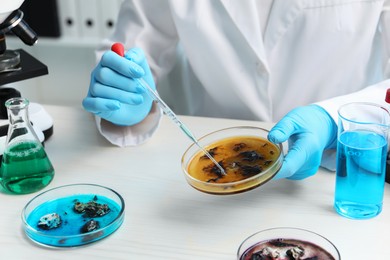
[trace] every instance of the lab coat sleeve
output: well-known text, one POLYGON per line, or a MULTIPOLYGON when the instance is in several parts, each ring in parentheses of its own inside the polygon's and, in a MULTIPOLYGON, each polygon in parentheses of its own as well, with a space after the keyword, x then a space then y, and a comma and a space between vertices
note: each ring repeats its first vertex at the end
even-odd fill
MULTIPOLYGON (((390 80, 386 80, 377 84, 367 87, 360 91, 346 95, 337 97, 319 102, 315 103, 324 108, 329 114, 333 119, 336 124, 338 124, 338 108, 342 105, 351 102, 371 102, 379 104, 386 106, 390 108, 390 105, 385 102, 385 98, 387 89, 390 88, 390 80)), ((323 154, 321 166, 328 169, 328 170, 335 171, 336 167, 336 150, 334 146, 332 149, 325 150, 323 154)))
POLYGON ((134 146, 139 145, 147 141, 157 130, 161 120, 162 110, 154 103, 151 111, 147 117, 140 123, 136 125, 132 126, 118 126, 97 116, 95 116, 97 127, 100 133, 104 137, 112 144, 121 147, 134 146))
POLYGON ((349 94, 318 102, 316 104, 324 108, 334 120, 337 125, 338 121, 338 108, 342 105, 351 102, 371 102, 383 105, 390 108, 390 105, 385 102, 386 92, 389 87, 390 89, 390 79, 378 83, 370 86, 369 86, 357 92, 349 94))
MULTIPOLYGON (((114 42, 120 42, 124 44, 126 50, 134 47, 138 47, 143 49, 152 72, 157 86, 159 81, 168 74, 173 67, 176 60, 175 56, 178 39, 175 28, 170 15, 169 1, 141 0, 125 0, 122 4, 115 30, 112 36, 103 40, 95 54, 98 61, 105 51, 109 50, 111 46, 114 42)), ((96 116, 96 121, 99 132, 109 141, 113 144, 121 147, 138 145, 147 141, 158 128, 162 112, 155 103, 150 113, 143 121, 136 125, 132 126, 118 126, 111 123, 96 116)))

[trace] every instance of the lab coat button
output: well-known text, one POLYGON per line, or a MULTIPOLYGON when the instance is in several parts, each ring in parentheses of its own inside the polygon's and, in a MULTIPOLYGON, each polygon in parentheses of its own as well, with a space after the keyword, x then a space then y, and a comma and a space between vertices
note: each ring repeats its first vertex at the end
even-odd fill
POLYGON ((267 73, 265 67, 264 68, 263 64, 259 63, 256 63, 257 71, 257 73, 261 75, 265 75, 267 73))

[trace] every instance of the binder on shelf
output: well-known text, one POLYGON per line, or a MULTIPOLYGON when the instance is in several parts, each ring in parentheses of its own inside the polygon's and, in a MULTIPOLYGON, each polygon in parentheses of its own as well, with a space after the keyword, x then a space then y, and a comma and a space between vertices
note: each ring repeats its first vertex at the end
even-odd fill
POLYGON ((61 34, 63 37, 76 38, 80 37, 80 22, 77 2, 80 0, 57 0, 58 8, 59 12, 60 26, 61 34))
POLYGON ((104 38, 109 37, 113 32, 115 28, 117 20, 117 18, 122 0, 99 0, 100 15, 100 19, 98 20, 100 28, 101 28, 101 37, 104 38))
POLYGON ((80 22, 81 28, 81 37, 84 38, 101 38, 101 29, 99 25, 99 21, 101 13, 100 10, 101 10, 100 6, 96 0, 78 0, 77 2, 81 23, 80 22))

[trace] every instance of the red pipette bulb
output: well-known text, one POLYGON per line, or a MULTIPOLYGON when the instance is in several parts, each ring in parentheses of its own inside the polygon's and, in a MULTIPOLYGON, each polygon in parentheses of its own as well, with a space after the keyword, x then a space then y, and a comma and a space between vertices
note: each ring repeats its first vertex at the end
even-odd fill
POLYGON ((118 54, 119 55, 123 57, 124 55, 124 48, 123 44, 119 43, 115 43, 111 46, 111 50, 118 54))
POLYGON ((385 100, 387 103, 390 103, 390 88, 388 89, 387 90, 385 100))

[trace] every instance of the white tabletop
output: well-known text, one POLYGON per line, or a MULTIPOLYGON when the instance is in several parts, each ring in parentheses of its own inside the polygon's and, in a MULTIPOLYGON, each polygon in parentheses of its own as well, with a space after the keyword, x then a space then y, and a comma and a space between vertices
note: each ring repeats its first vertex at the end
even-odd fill
MULTIPOLYGON (((181 170, 180 158, 191 142, 165 117, 158 132, 149 142, 137 147, 120 148, 112 146, 98 134, 92 116, 80 108, 44 106, 54 120, 54 134, 46 143, 46 150, 56 172, 53 181, 45 190, 67 184, 80 183, 95 183, 112 188, 122 195, 126 204, 124 223, 116 232, 104 239, 86 246, 70 249, 50 249, 39 246, 29 240, 22 231, 21 212, 26 203, 40 192, 24 195, 8 195, 0 193, 0 259, 138 259, 236 259, 236 253, 240 244, 247 236, 264 229, 287 226, 307 229, 325 236, 337 246, 343 259, 388 259, 390 238, 390 185, 386 183, 383 211, 379 216, 368 220, 352 220, 339 216, 333 208, 335 174, 321 169, 315 176, 301 181, 278 180, 270 182, 249 192, 233 195, 222 196, 205 194, 194 189, 187 184, 181 170)), ((187 117, 182 119, 198 137, 220 128, 243 125, 251 125, 269 128, 270 124, 248 121, 187 117)))

